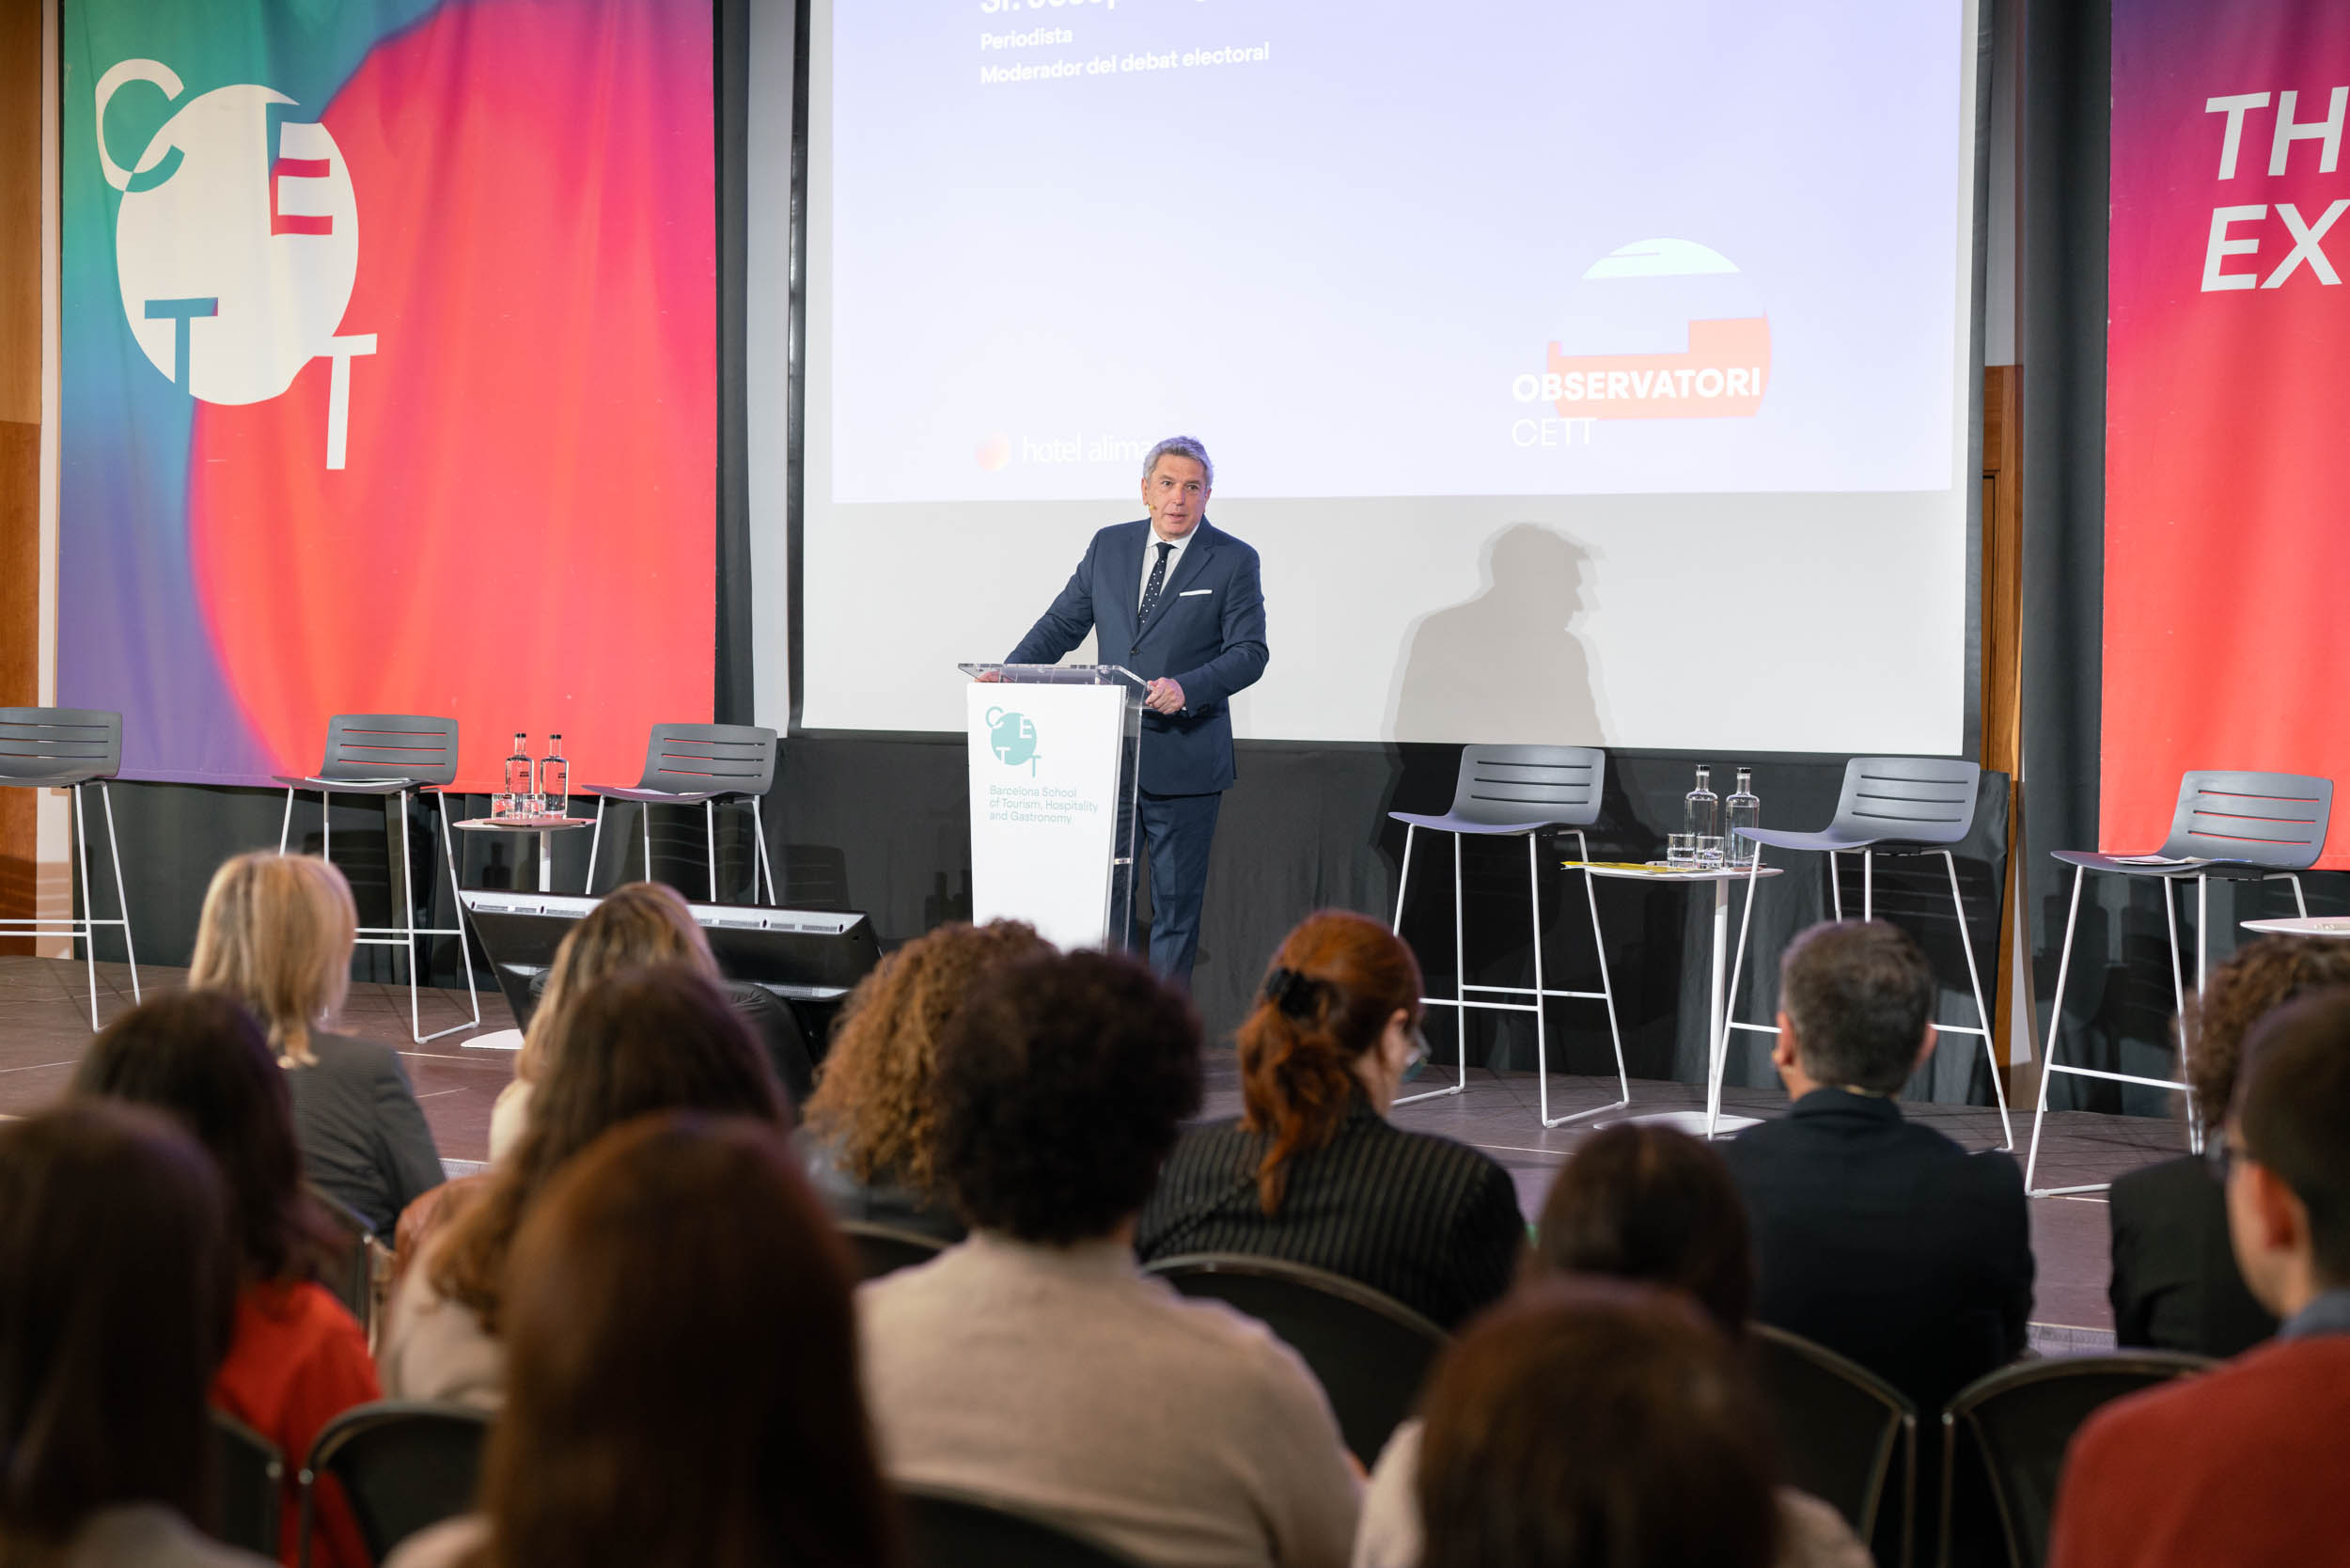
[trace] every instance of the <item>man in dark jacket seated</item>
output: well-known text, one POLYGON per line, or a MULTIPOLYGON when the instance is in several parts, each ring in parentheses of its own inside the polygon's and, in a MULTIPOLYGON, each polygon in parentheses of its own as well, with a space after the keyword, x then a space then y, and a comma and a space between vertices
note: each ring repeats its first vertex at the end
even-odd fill
POLYGON ((1801 934, 1784 955, 1775 1061, 1793 1103, 1786 1117, 1751 1127, 1721 1150, 1752 1215, 1760 1276, 1756 1318, 1831 1348, 1882 1376, 1915 1401, 1922 1428, 1931 1428, 1952 1393, 2025 1351, 2034 1273, 2021 1171, 2007 1154, 1966 1152, 1939 1132, 1905 1121, 1894 1096, 1935 1046, 1935 978, 1918 945, 1895 926, 1873 921, 1824 923, 1801 934))

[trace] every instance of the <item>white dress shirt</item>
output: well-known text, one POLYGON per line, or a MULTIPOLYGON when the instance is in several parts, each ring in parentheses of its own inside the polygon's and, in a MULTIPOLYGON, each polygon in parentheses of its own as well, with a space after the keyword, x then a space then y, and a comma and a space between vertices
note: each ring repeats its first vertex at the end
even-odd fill
POLYGON ((1167 572, 1161 588, 1162 598, 1166 595, 1172 583, 1183 554, 1198 528, 1197 524, 1178 540, 1165 540, 1160 537, 1153 526, 1146 542, 1142 569, 1136 586, 1137 606, 1138 610, 1159 556, 1158 544, 1171 544, 1173 548, 1167 557, 1167 572))

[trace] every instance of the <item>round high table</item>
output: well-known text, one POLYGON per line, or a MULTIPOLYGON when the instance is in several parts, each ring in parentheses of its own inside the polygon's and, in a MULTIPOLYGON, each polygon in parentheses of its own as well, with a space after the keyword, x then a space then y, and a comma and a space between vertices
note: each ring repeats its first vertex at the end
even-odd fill
MULTIPOLYGON (((1730 1016, 1732 1003, 1725 995, 1725 973, 1731 949, 1729 928, 1731 885, 1780 876, 1784 869, 1772 866, 1683 868, 1630 862, 1588 862, 1571 860, 1563 863, 1569 869, 1585 870, 1590 876, 1643 882, 1710 885, 1714 892, 1709 991, 1707 1101, 1705 1112, 1683 1111, 1652 1113, 1626 1119, 1668 1125, 1705 1138, 1754 1124, 1757 1119, 1721 1115, 1720 1100, 1730 1031, 1735 1028, 1772 1035, 1776 1027, 1737 1022, 1730 1016)), ((1736 945, 1742 961, 1748 922, 1741 920, 1736 945)))
POLYGON ((2350 917, 2298 917, 2241 921, 2244 929, 2261 933, 2336 938, 2350 938, 2350 917))
POLYGON ((551 840, 553 833, 592 826, 594 818, 565 816, 518 819, 483 818, 460 821, 453 824, 459 830, 472 832, 498 832, 537 835, 539 852, 538 891, 552 892, 552 864, 551 840))

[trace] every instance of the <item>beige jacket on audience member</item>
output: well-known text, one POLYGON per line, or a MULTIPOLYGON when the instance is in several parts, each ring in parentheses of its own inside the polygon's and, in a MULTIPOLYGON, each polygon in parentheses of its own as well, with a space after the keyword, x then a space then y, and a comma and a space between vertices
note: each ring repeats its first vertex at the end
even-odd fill
POLYGON ((1113 1239, 1055 1249, 981 1232, 929 1262, 866 1284, 857 1291, 866 1389, 885 1474, 894 1482, 957 1489, 1004 1500, 1101 1539, 1145 1563, 1198 1568, 1340 1568, 1347 1562, 1359 1496, 1328 1401, 1301 1360, 1261 1325, 1218 1303, 1189 1300, 1139 1271, 1127 1242, 1113 1239))
POLYGON ((503 1343, 484 1330, 473 1310, 440 1295, 430 1284, 438 1239, 400 1276, 375 1356, 384 1399, 458 1402, 494 1409, 502 1403, 505 1354, 503 1343))
MULTIPOLYGON (((1415 1419, 1399 1428, 1382 1451, 1371 1477, 1354 1550, 1353 1568, 1418 1568, 1424 1542, 1415 1486, 1423 1425, 1415 1419)), ((1874 1568, 1872 1557, 1837 1512, 1822 1500, 1793 1488, 1781 1487, 1777 1491, 1781 1539, 1774 1568, 1874 1568)))

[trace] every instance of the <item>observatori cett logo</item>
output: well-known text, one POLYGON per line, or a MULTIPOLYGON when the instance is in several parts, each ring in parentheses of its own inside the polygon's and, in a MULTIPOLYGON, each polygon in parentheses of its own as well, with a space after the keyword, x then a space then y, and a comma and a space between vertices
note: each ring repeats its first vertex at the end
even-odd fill
POLYGON ((1769 323, 1754 285, 1726 257, 1696 242, 1654 238, 1622 246, 1590 266, 1573 289, 1559 339, 1549 342, 1544 369, 1515 376, 1511 390, 1517 402, 1551 401, 1566 419, 1730 417, 1755 415, 1765 390, 1770 360, 1769 323))
POLYGON ((999 760, 1009 766, 1027 764, 1035 776, 1038 752, 1038 735, 1032 721, 1021 713, 1008 712, 1000 708, 989 708, 984 718, 990 729, 990 748, 999 760))
POLYGON ((127 59, 110 68, 96 85, 97 157, 105 180, 121 195, 115 227, 121 303, 133 335, 155 368, 189 396, 215 404, 249 404, 279 397, 314 357, 332 360, 325 467, 344 467, 351 358, 376 352, 376 335, 337 335, 354 286, 358 250, 355 194, 342 152, 324 125, 290 118, 295 101, 264 86, 222 86, 180 104, 126 168, 113 157, 105 137, 106 108, 116 93, 136 83, 149 84, 174 103, 184 89, 172 69, 153 59, 127 59))

